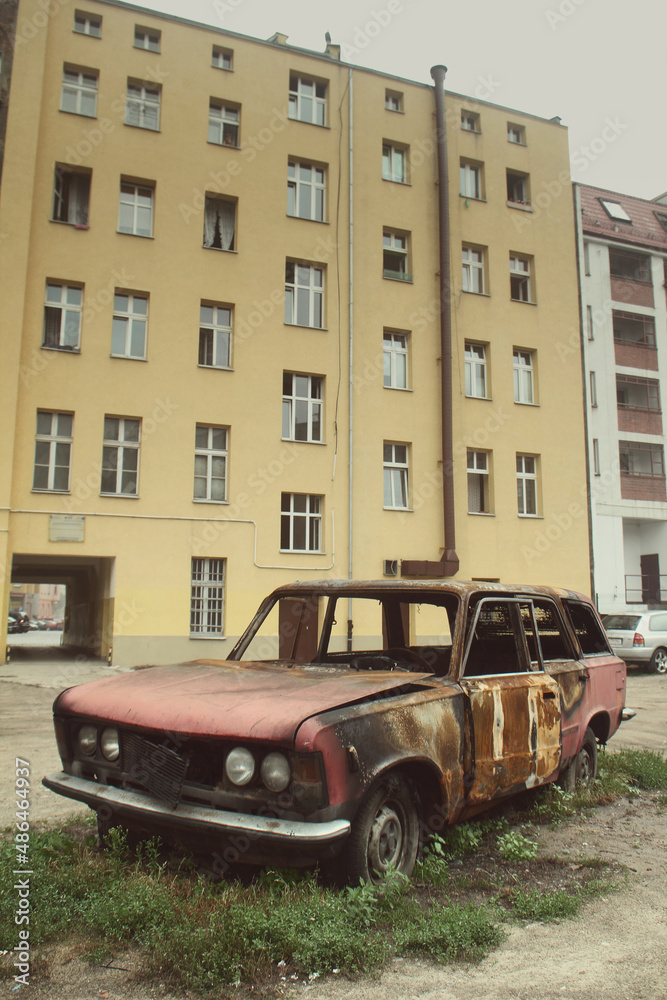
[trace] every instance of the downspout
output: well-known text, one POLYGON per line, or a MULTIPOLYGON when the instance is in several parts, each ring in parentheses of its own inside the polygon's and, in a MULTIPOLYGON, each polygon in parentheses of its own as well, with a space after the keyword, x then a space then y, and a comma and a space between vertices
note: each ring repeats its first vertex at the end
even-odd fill
POLYGON ((436 112, 436 145, 438 156, 438 196, 439 220, 441 379, 441 422, 444 532, 444 553, 438 561, 418 560, 404 560, 402 564, 402 575, 449 577, 458 573, 459 561, 455 546, 455 525, 453 459, 452 338, 451 327, 449 200, 444 83, 446 67, 438 65, 431 68, 431 75, 434 81, 434 88, 436 112))
MULTIPOLYGON (((348 114, 349 156, 348 160, 349 178, 349 347, 349 422, 348 467, 349 490, 348 501, 348 579, 353 579, 353 481, 354 409, 354 253, 353 238, 354 234, 353 199, 353 154, 354 150, 353 137, 353 73, 351 67, 348 71, 348 114)), ((352 652, 352 600, 348 598, 348 613, 347 650, 352 652)))

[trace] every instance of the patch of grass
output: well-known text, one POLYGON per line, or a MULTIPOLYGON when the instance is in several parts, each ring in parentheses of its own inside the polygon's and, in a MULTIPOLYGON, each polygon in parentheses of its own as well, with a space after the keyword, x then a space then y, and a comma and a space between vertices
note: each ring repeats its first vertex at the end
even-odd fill
POLYGON ((545 892, 540 889, 534 888, 529 890, 517 889, 510 896, 511 909, 514 915, 520 920, 545 922, 574 917, 579 912, 582 902, 581 896, 577 893, 573 895, 564 890, 557 890, 545 892))
POLYGON ((599 781, 612 792, 617 791, 621 794, 633 788, 650 791, 667 790, 667 760, 659 752, 626 748, 616 751, 602 751, 598 756, 599 781))
POLYGON ((499 922, 497 911, 487 906, 451 904, 433 906, 407 925, 394 929, 394 940, 398 951, 426 955, 442 962, 459 960, 478 961, 492 948, 498 947, 504 937, 504 932, 499 922))
POLYGON ((499 852, 505 859, 518 861, 521 860, 531 860, 537 856, 538 847, 536 842, 531 841, 518 831, 511 831, 498 837, 497 844, 499 852))

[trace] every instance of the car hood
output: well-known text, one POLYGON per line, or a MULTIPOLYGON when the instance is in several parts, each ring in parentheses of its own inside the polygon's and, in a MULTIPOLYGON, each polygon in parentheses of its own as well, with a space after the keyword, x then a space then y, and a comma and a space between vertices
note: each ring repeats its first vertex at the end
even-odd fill
POLYGON ((346 669, 311 666, 289 668, 278 663, 239 663, 227 661, 197 661, 189 664, 150 668, 91 682, 65 690, 53 705, 56 713, 67 712, 116 723, 183 734, 291 742, 301 723, 313 715, 382 694, 389 695, 400 687, 419 685, 423 681, 433 681, 431 673, 357 672, 346 669))

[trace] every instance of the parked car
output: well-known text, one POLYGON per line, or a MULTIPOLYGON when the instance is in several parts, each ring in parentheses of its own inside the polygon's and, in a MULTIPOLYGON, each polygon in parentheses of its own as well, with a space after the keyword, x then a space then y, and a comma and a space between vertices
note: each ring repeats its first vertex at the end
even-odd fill
POLYGON ((625 698, 626 664, 612 653, 598 614, 586 597, 567 590, 458 582, 324 581, 283 586, 268 597, 226 660, 208 660, 143 669, 69 688, 54 703, 55 732, 64 770, 42 779, 46 787, 95 808, 101 839, 113 825, 123 825, 134 836, 157 836, 209 852, 209 863, 220 872, 237 863, 324 867, 339 881, 375 880, 391 866, 409 875, 427 836, 517 793, 560 779, 569 788, 592 781, 596 773, 598 744, 605 744, 621 723, 625 698))
POLYGON ((24 633, 29 631, 30 623, 28 615, 20 611, 8 611, 8 632, 13 633, 24 633), (9 626, 9 621, 14 623, 12 627, 9 626))
POLYGON ((651 671, 662 674, 667 673, 667 612, 663 611, 629 614, 609 614, 603 616, 603 623, 612 647, 619 657, 629 664, 645 666, 651 671))

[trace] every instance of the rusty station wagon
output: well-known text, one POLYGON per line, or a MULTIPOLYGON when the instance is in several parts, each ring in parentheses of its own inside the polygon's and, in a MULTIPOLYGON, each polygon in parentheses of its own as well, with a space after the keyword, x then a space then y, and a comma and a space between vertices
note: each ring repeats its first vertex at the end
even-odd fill
POLYGON ((54 702, 55 733, 64 770, 43 779, 47 788, 90 805, 97 813, 101 838, 116 824, 135 836, 156 836, 207 852, 211 867, 220 872, 237 863, 309 866, 317 864, 340 881, 375 880, 391 866, 409 875, 427 836, 519 792, 557 780, 571 788, 596 776, 597 745, 606 743, 621 723, 625 700, 626 664, 612 653, 595 607, 581 594, 552 588, 457 582, 321 581, 281 586, 268 597, 226 660, 206 660, 135 671, 67 689, 54 702))

